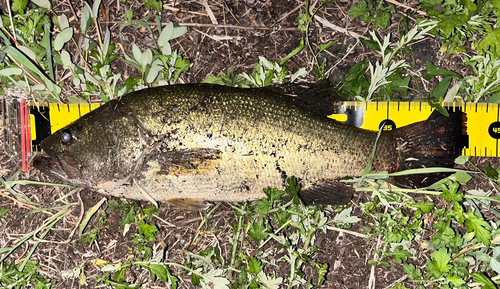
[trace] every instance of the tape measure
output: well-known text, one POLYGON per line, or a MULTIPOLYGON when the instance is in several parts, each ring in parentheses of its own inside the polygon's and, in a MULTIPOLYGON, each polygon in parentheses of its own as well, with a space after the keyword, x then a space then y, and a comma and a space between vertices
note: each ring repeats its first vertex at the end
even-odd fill
MULTIPOLYGON (((40 151, 40 142, 49 135, 73 122, 82 116, 102 105, 98 103, 94 104, 55 104, 37 105, 4 100, 2 105, 4 132, 4 142, 5 150, 16 160, 22 163, 23 170, 28 170, 28 161, 31 156, 31 151, 40 151)), ((417 122, 426 120, 431 114, 434 108, 424 102, 341 102, 335 104, 335 114, 328 116, 344 123, 369 130, 377 131, 382 128, 384 130, 393 130, 417 122)), ((461 110, 467 113, 467 131, 469 143, 463 150, 462 155, 471 156, 499 157, 500 121, 500 104, 474 103, 442 103, 443 107, 453 110, 461 110)))
POLYGON ((41 141, 56 131, 70 124, 86 114, 102 105, 102 103, 84 104, 59 104, 53 103, 37 105, 31 103, 29 104, 25 101, 21 102, 11 99, 3 99, 2 104, 4 149, 13 160, 21 164, 23 171, 27 171, 32 151, 40 151, 40 145, 41 141))
MULTIPOLYGON (((344 123, 369 130, 378 131, 379 129, 390 130, 396 129, 413 123, 426 120, 434 110, 428 103, 422 102, 344 102, 340 104, 335 114, 328 116, 344 123)), ((449 110, 461 110, 467 114, 467 125, 468 145, 462 150, 462 155, 467 156, 499 157, 500 121, 500 104, 480 103, 442 103, 441 105, 449 110)))

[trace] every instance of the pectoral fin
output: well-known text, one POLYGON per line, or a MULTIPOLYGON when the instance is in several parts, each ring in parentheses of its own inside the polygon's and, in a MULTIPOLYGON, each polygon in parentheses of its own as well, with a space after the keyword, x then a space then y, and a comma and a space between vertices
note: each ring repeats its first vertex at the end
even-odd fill
POLYGON ((304 188, 300 190, 299 194, 299 198, 307 205, 340 205, 347 204, 351 199, 355 191, 353 187, 341 182, 337 180, 326 180, 328 181, 323 181, 304 188))
POLYGON ((196 149, 182 149, 163 152, 158 153, 158 155, 155 159, 161 165, 161 173, 168 175, 188 175, 203 174, 209 171, 214 170, 218 163, 222 153, 218 149, 202 148, 198 148, 196 149))

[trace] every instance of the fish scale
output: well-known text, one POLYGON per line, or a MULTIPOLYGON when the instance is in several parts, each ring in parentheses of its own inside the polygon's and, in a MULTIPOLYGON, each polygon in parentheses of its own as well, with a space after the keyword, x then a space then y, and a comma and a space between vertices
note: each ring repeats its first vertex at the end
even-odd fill
MULTIPOLYGON (((284 183, 283 174, 297 176, 306 188, 319 180, 345 177, 359 174, 367 163, 368 157, 375 140, 375 134, 362 131, 358 138, 353 136, 354 143, 348 143, 335 137, 336 129, 341 134, 351 131, 338 123, 324 118, 317 118, 300 111, 296 104, 290 103, 290 99, 279 95, 271 95, 255 90, 249 95, 248 91, 234 90, 228 93, 226 88, 213 87, 200 91, 199 87, 193 87, 194 92, 178 93, 172 90, 168 97, 164 91, 148 94, 148 101, 156 102, 154 98, 167 99, 165 109, 157 114, 135 114, 143 123, 158 124, 161 119, 180 119, 174 126, 162 126, 162 135, 169 135, 171 139, 161 138, 172 148, 176 150, 206 148, 216 149, 224 152, 211 171, 206 169, 184 175, 169 174, 156 181, 158 172, 147 168, 138 184, 152 192, 176 192, 175 198, 197 198, 214 200, 239 201, 263 198, 262 188, 268 186, 283 188, 284 183), (357 153, 356 142, 368 152, 357 153), (350 162, 341 162, 337 160, 347 158, 350 162)), ((390 138, 383 137, 380 147, 388 146, 395 147, 390 138)), ((374 163, 379 167, 387 167, 385 156, 374 163)), ((148 163, 150 167, 160 167, 155 163, 148 163)), ((141 99, 135 96, 134 103, 141 99)), ((154 199, 162 199, 162 195, 154 199)), ((126 195, 133 193, 126 191, 126 195)))

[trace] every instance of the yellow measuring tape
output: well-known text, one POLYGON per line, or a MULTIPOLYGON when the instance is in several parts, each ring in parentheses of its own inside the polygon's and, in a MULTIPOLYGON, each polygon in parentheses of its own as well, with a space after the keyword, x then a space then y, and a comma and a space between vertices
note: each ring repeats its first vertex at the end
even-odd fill
POLYGON ((64 104, 48 103, 50 104, 38 105, 30 105, 30 134, 32 146, 32 151, 39 151, 40 149, 39 145, 41 141, 49 135, 79 119, 79 118, 102 105, 102 103, 84 104, 64 104))
MULTIPOLYGON (((383 130, 391 130, 417 122, 426 120, 434 109, 425 102, 342 102, 336 104, 337 112, 329 117, 348 124, 374 131, 378 131, 382 122, 385 121, 383 130)), ((463 150, 463 155, 470 156, 478 156, 499 157, 500 122, 499 118, 500 104, 472 103, 443 103, 442 105, 448 109, 461 110, 467 113, 467 131, 469 138, 469 146, 463 150)), ((101 105, 102 104, 49 104, 44 106, 36 107, 32 106, 30 110, 31 130, 31 138, 34 150, 38 150, 38 145, 43 138, 73 122, 82 116, 101 105)))
MULTIPOLYGON (((434 109, 428 103, 420 102, 342 102, 339 107, 339 111, 335 114, 328 117, 370 130, 378 131, 382 122, 386 120, 384 129, 389 130, 408 125, 417 122, 426 120, 430 115, 434 109)), ((500 104, 476 103, 443 103, 442 106, 448 109, 455 110, 461 110, 467 114, 467 133, 469 141, 468 147, 464 148, 462 155, 471 156, 499 157, 500 122, 499 118, 500 104)))

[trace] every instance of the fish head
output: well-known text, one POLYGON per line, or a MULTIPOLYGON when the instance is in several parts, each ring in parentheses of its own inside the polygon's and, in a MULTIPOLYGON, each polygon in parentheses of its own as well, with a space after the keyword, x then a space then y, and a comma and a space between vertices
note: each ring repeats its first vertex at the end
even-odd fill
POLYGON ((42 141, 41 146, 43 152, 37 154, 33 161, 34 167, 61 183, 78 186, 91 187, 93 184, 92 180, 85 174, 84 165, 89 157, 88 154, 90 146, 87 139, 81 136, 81 125, 75 124, 67 127, 56 132, 42 141))
POLYGON ((134 117, 108 105, 107 108, 92 112, 66 127, 57 131, 42 141, 41 145, 42 152, 37 154, 33 161, 34 167, 61 183, 77 186, 95 188, 104 183, 123 179, 130 174, 133 169, 141 159, 147 136, 134 117))

